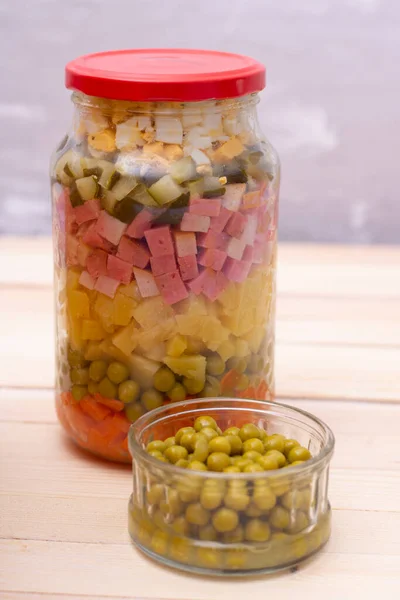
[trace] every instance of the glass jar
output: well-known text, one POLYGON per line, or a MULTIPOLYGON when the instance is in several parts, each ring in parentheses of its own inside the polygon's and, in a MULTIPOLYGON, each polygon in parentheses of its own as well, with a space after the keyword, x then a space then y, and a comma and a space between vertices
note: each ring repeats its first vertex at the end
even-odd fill
POLYGON ((133 468, 133 489, 128 510, 130 536, 142 551, 159 561, 181 569, 209 574, 225 574, 246 575, 283 569, 311 556, 325 544, 330 535, 331 509, 328 499, 329 466, 334 447, 334 436, 326 425, 309 413, 276 403, 262 403, 249 400, 215 399, 211 400, 195 400, 177 405, 165 406, 144 416, 131 427, 129 439, 133 468), (170 439, 184 426, 187 433, 193 426, 197 416, 212 416, 222 430, 252 422, 267 435, 280 434, 308 449, 313 457, 305 462, 289 464, 283 468, 253 472, 214 472, 178 467, 154 450, 151 456, 145 449, 151 441, 170 439))
POLYGON ((277 154, 261 133, 257 118, 258 91, 264 87, 265 67, 248 57, 203 51, 138 51, 91 54, 67 65, 67 87, 73 89, 74 118, 72 128, 54 154, 51 170, 57 328, 57 369, 56 398, 58 416, 68 433, 81 446, 108 459, 129 462, 127 435, 130 424, 146 412, 167 403, 198 397, 232 396, 268 400, 274 395, 274 333, 277 209, 280 173, 277 154))

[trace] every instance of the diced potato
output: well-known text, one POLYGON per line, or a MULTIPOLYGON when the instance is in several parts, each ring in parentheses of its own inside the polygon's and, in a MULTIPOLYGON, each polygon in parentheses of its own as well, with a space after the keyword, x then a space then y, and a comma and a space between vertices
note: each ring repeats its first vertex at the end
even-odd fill
POLYGON ((265 334, 265 331, 261 328, 257 327, 252 330, 246 334, 245 334, 244 338, 247 342, 251 351, 254 353, 258 352, 265 334))
POLYGON ((172 318, 162 321, 155 326, 147 330, 141 331, 138 335, 138 344, 145 350, 150 350, 153 345, 165 341, 173 336, 176 332, 176 320, 172 318))
POLYGON ((99 320, 102 326, 108 333, 112 333, 114 330, 114 321, 113 300, 109 298, 103 294, 99 293, 96 299, 94 306, 94 311, 96 316, 99 320))
POLYGON ((164 155, 168 160, 173 161, 178 160, 183 157, 183 152, 182 147, 176 144, 168 144, 167 146, 166 144, 164 151, 164 155))
POLYGON ((166 352, 169 356, 176 358, 183 354, 187 347, 187 343, 185 338, 181 334, 177 334, 167 343, 166 352))
POLYGON ((67 274, 67 278, 66 283, 67 291, 74 290, 78 289, 80 287, 79 284, 79 280, 81 272, 77 270, 73 269, 68 269, 67 274))
POLYGON ((153 385, 154 376, 161 366, 160 362, 151 360, 135 353, 129 357, 128 365, 130 369, 131 377, 143 388, 147 389, 154 386, 153 385))
POLYGON ((157 296, 142 300, 138 306, 134 309, 133 314, 136 321, 140 324, 143 329, 149 329, 165 319, 171 318, 174 314, 173 309, 165 303, 161 296, 157 296))
POLYGON ((124 295, 134 299, 138 302, 140 301, 141 297, 136 281, 132 281, 130 284, 126 285, 122 285, 118 288, 118 292, 124 295))
POLYGON ((103 340, 100 344, 100 349, 104 352, 105 356, 109 358, 111 357, 114 359, 127 364, 128 362, 127 356, 123 352, 113 345, 110 340, 103 340))
POLYGON ((206 365, 206 358, 201 355, 189 355, 176 358, 168 356, 164 358, 164 363, 176 374, 201 381, 205 381, 206 365))
POLYGON ((106 333, 102 327, 100 323, 94 320, 84 319, 82 322, 82 340, 100 340, 104 338, 106 333))
POLYGON ((113 321, 114 325, 120 326, 124 326, 128 325, 131 320, 133 316, 134 310, 137 305, 136 301, 118 292, 114 298, 112 302, 113 306, 113 321))
POLYGON ((235 355, 235 343, 230 339, 223 342, 218 346, 217 351, 217 352, 224 361, 226 361, 230 358, 235 355))
POLYGON ((232 159, 236 156, 240 155, 244 151, 244 147, 240 140, 236 137, 232 137, 231 139, 220 146, 214 153, 214 160, 223 162, 227 159, 232 159))
POLYGON ((82 350, 85 344, 84 340, 82 339, 81 330, 81 323, 79 320, 73 319, 72 320, 71 315, 68 320, 68 331, 69 343, 73 350, 82 350))
POLYGON ((108 354, 105 350, 103 346, 104 342, 89 341, 85 350, 84 356, 86 360, 92 361, 97 360, 104 360, 108 358, 108 354))
POLYGON ((236 348, 235 355, 242 358, 248 356, 250 353, 249 345, 247 341, 243 339, 238 338, 236 341, 236 348))
POLYGON ((88 142, 89 146, 95 150, 102 152, 113 152, 116 150, 115 139, 115 135, 112 129, 107 129, 88 136, 88 142))
POLYGON ((88 296, 85 292, 77 290, 73 290, 68 293, 68 310, 72 318, 76 319, 83 318, 88 319, 90 316, 90 305, 88 296))
POLYGON ((152 360, 160 362, 162 361, 166 353, 166 342, 162 342, 156 345, 155 345, 149 350, 145 352, 146 357, 152 360))
POLYGON ((136 328, 133 322, 128 325, 119 331, 112 337, 112 341, 114 345, 126 355, 130 355, 137 346, 137 339, 139 330, 136 328))

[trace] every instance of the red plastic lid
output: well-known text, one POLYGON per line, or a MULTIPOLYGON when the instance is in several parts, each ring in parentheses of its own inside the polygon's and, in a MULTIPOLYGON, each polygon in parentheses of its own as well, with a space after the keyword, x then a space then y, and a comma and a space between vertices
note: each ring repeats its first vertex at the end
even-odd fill
POLYGON ((132 49, 97 53, 80 57, 66 65, 66 87, 93 96, 121 100, 146 101, 198 101, 202 100, 232 98, 259 91, 265 87, 265 67, 257 61, 247 56, 216 51, 181 49, 132 49))

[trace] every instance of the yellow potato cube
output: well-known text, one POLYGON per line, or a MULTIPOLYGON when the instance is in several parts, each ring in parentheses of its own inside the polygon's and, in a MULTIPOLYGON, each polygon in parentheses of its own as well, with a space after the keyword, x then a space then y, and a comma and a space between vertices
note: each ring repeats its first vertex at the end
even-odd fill
POLYGON ((231 340, 226 340, 219 345, 217 349, 217 352, 224 361, 226 361, 230 358, 235 355, 235 343, 231 340))
POLYGON ((174 313, 173 309, 165 303, 161 296, 150 298, 144 300, 137 306, 133 312, 133 316, 143 329, 149 329, 155 326, 164 320, 173 317, 174 313))
POLYGON ((240 140, 237 137, 233 137, 220 146, 214 153, 214 159, 217 161, 222 161, 222 162, 226 159, 232 159, 236 156, 240 155, 244 151, 244 147, 240 140))
POLYGON ((114 308, 113 301, 109 298, 103 294, 99 293, 96 299, 94 306, 94 311, 96 316, 100 322, 105 331, 109 333, 114 333, 114 308))
POLYGON ((116 150, 115 139, 115 135, 114 131, 110 129, 107 129, 88 136, 88 144, 94 149, 98 151, 105 152, 113 152, 116 150))
POLYGON ((72 318, 76 319, 81 318, 86 318, 86 319, 90 317, 90 305, 88 296, 85 292, 77 290, 73 290, 68 292, 68 311, 72 318))
POLYGON ((176 374, 201 381, 205 381, 206 365, 206 357, 199 355, 194 355, 192 356, 189 355, 176 358, 170 357, 164 357, 164 363, 176 374))
POLYGON ((135 326, 135 325, 132 321, 130 324, 123 328, 111 338, 114 345, 126 355, 130 355, 137 346, 137 339, 139 330, 135 326))
POLYGON ((241 358, 244 357, 248 356, 250 353, 249 345, 247 341, 244 339, 237 338, 239 339, 236 339, 236 350, 235 355, 241 358))
POLYGON ((74 319, 70 316, 68 320, 68 332, 69 342, 73 350, 82 350, 85 343, 82 338, 81 325, 80 321, 74 319))
POLYGON ((75 290, 79 288, 79 283, 80 271, 73 269, 68 269, 67 273, 66 284, 67 289, 68 293, 71 290, 75 290))
POLYGON ((100 344, 99 348, 104 354, 107 358, 111 357, 123 363, 127 364, 127 356, 123 352, 113 345, 110 340, 103 340, 100 344))
POLYGON ((134 310, 137 304, 133 299, 120 293, 117 293, 112 302, 113 306, 113 323, 116 325, 123 326, 128 325, 132 318, 134 310))
POLYGON ((172 338, 167 344, 167 348, 166 352, 169 356, 174 357, 178 357, 183 354, 187 347, 187 343, 185 338, 182 335, 178 334, 172 338))
POLYGON ((118 289, 118 293, 120 293, 133 299, 137 301, 135 302, 137 303, 141 300, 141 296, 136 282, 132 280, 132 282, 126 285, 121 285, 118 289))
POLYGON ((106 333, 99 322, 94 320, 84 319, 82 322, 82 339, 87 340, 100 340, 104 338, 106 333))
POLYGON ((97 360, 104 360, 108 358, 108 355, 103 346, 104 342, 89 341, 85 350, 84 356, 86 360, 92 361, 97 360))

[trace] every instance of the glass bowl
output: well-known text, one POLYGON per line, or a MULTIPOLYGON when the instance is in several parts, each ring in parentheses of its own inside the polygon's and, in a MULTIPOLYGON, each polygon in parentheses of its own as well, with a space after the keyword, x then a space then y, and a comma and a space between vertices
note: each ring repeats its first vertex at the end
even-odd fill
POLYGON ((289 567, 312 555, 326 543, 330 534, 331 508, 328 499, 328 484, 329 466, 334 447, 334 437, 329 427, 309 413, 283 404, 250 400, 217 398, 205 400, 201 399, 164 406, 141 417, 129 430, 129 444, 133 467, 133 490, 129 504, 129 530, 132 540, 143 552, 164 564, 193 572, 217 575, 245 575, 272 572, 289 567), (268 434, 279 433, 288 438, 293 438, 310 450, 313 458, 301 464, 287 468, 251 473, 227 473, 188 470, 159 460, 145 452, 148 442, 173 436, 179 428, 192 425, 199 415, 211 415, 222 429, 251 422, 264 430, 268 434), (228 507, 231 522, 215 529, 215 513, 228 507), (221 531, 232 527, 232 520, 237 524, 233 530, 221 531))

